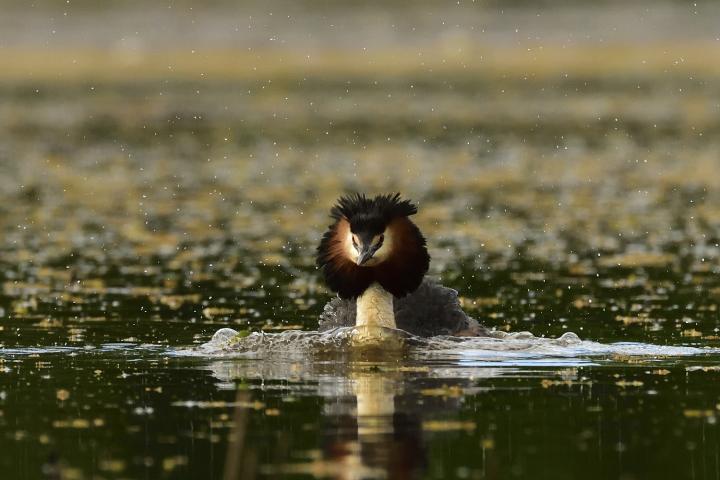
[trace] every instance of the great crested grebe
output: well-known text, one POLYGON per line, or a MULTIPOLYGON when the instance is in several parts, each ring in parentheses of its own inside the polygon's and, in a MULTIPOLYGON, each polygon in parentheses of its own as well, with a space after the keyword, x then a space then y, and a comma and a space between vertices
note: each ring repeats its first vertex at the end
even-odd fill
POLYGON ((429 266, 430 258, 426 246, 426 240, 418 228, 408 217, 417 213, 417 207, 408 200, 401 199, 400 194, 380 195, 370 199, 363 194, 353 194, 339 199, 330 214, 334 221, 323 237, 317 250, 317 266, 321 269, 326 285, 340 296, 328 302, 320 318, 320 330, 344 326, 355 326, 373 337, 372 330, 387 328, 400 329, 418 336, 450 335, 479 336, 487 335, 489 331, 465 314, 460 306, 457 292, 424 278, 429 266))

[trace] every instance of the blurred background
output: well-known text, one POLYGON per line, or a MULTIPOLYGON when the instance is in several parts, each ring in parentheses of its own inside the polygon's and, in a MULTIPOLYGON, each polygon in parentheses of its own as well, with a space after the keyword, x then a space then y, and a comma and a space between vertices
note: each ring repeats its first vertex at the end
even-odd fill
MULTIPOLYGON (((326 223, 326 209, 340 193, 400 191, 423 204, 418 221, 432 234, 435 257, 442 258, 441 242, 457 240, 463 252, 511 255, 520 242, 542 260, 607 248, 625 251, 625 243, 666 241, 671 225, 720 221, 720 216, 704 189, 717 179, 720 73, 720 6, 714 2, 463 2, 223 2, 119 2, 101 5, 85 1, 3 2, 0 20, 0 133, 0 204, 4 246, 23 245, 44 257, 97 247, 99 255, 174 254, 181 243, 224 237, 255 251, 249 262, 286 255, 283 244, 313 247, 326 223)), ((310 262, 311 251, 303 249, 301 263, 310 262)))
MULTIPOLYGON (((282 297, 316 291, 313 255, 333 201, 343 192, 401 192, 421 204, 417 222, 430 238, 434 274, 473 296, 497 296, 512 270, 568 270, 589 275, 610 267, 710 270, 718 268, 719 193, 711 188, 719 178, 720 81, 720 5, 714 2, 491 2, 334 2, 308 1, 115 3, 3 1, 0 19, 0 225, 5 279, 39 282, 49 291, 74 288, 95 294, 110 286, 159 288, 162 294, 203 281, 227 281, 233 285, 258 284, 263 271, 275 268, 282 297)), ((262 314, 271 324, 279 317, 262 314)))
MULTIPOLYGON (((631 340, 665 344, 715 345, 720 340, 717 307, 720 296, 720 3, 711 1, 285 1, 26 1, 0 0, 0 339, 9 387, 0 386, 0 425, 6 428, 4 469, 14 457, 25 459, 13 470, 19 478, 34 478, 49 452, 65 441, 66 478, 84 478, 97 469, 110 478, 143 474, 155 478, 188 464, 202 478, 218 478, 223 456, 211 449, 220 439, 205 431, 204 444, 185 457, 147 430, 151 424, 171 436, 183 419, 158 414, 170 402, 218 395, 208 373, 174 371, 171 381, 157 367, 148 383, 124 384, 126 366, 113 360, 118 378, 92 374, 110 367, 63 358, 73 368, 41 381, 55 361, 11 360, 16 355, 92 346, 121 342, 176 347, 205 342, 219 326, 274 332, 295 328, 312 329, 329 294, 319 282, 314 266, 314 249, 329 221, 328 210, 338 196, 351 190, 372 194, 399 191, 420 204, 415 220, 429 239, 432 275, 460 291, 466 310, 492 328, 556 336, 568 330, 597 341, 631 340), (117 433, 146 437, 145 452, 118 443, 117 433), (122 405, 129 417, 114 412, 113 396, 144 399, 122 405), (69 405, 87 414, 86 424, 66 419, 69 405), (171 463, 147 462, 163 450, 171 463), (106 392, 73 403, 85 390, 106 392), (98 427, 85 438, 75 430, 98 427), (128 417, 136 430, 123 430, 128 417)), ((498 444, 498 463, 521 473, 549 464, 512 457, 526 445, 563 474, 564 451, 547 453, 545 437, 532 437, 529 445, 498 444)), ((690 434, 685 458, 657 468, 657 474, 688 473, 699 437, 690 434)), ((663 451, 631 435, 626 440, 641 472, 647 472, 644 455, 663 451)), ((456 475, 450 448, 432 457, 437 479, 456 475)), ((714 418, 715 403, 701 392, 700 418, 714 418)), ((605 421, 614 426, 625 410, 610 406, 605 421)), ((193 419, 223 422, 211 411, 195 412, 193 419)), ((596 451, 617 457, 614 437, 596 451)), ((477 459, 473 447, 454 447, 467 454, 468 466, 477 459)), ((545 410, 565 419, 564 404, 545 410)), ((492 432, 471 445, 493 445, 492 432)), ((488 415, 504 416, 503 400, 488 415)), ((575 431, 557 445, 576 444, 575 431)), ((259 436, 283 430, 262 425, 259 436)), ((620 461, 607 471, 627 473, 620 461)), ((518 412, 527 406, 523 398, 514 398, 518 412)), ((518 428, 514 437, 520 444, 527 432, 518 428)), ((665 424, 669 437, 679 423, 665 424)))
MULTIPOLYGON (((665 235, 671 222, 691 220, 686 208, 707 210, 711 204, 693 193, 717 179, 717 134, 720 118, 717 77, 720 71, 719 5, 713 2, 287 2, 124 2, 100 5, 85 1, 24 3, 4 1, 0 25, 0 101, 2 225, 6 242, 43 243, 58 255, 90 242, 110 256, 133 244, 159 254, 176 251, 178 244, 220 236, 242 243, 262 240, 256 257, 284 255, 280 246, 289 240, 305 247, 317 241, 332 200, 349 189, 369 192, 400 191, 423 204, 419 220, 427 230, 436 228, 434 246, 456 235, 466 252, 505 252, 532 237, 541 258, 608 246, 665 235), (673 218, 672 202, 683 204, 682 218, 673 218), (579 241, 569 249, 567 235, 579 241)), ((718 215, 702 211, 703 219, 718 222, 718 215)))

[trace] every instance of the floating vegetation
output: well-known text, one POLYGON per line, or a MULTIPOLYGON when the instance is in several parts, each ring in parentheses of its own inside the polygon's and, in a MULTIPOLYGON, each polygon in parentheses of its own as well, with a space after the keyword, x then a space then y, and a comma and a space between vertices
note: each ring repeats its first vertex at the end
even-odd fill
POLYGON ((13 0, 4 5, 0 31, 0 383, 0 467, 7 478, 241 478, 291 476, 389 478, 553 478, 715 478, 717 474, 720 323, 720 162, 719 68, 716 5, 676 2, 500 6, 495 2, 322 4, 310 2, 215 2, 202 8, 181 2, 158 6, 132 1, 100 8, 82 0, 55 6, 43 0, 30 9, 13 0), (490 338, 420 338, 387 331, 400 348, 355 350, 351 328, 317 333, 317 317, 330 296, 315 272, 313 252, 328 222, 327 209, 340 193, 354 190, 375 193, 399 191, 420 204, 416 220, 428 239, 432 275, 460 292, 463 309, 495 332, 490 338))

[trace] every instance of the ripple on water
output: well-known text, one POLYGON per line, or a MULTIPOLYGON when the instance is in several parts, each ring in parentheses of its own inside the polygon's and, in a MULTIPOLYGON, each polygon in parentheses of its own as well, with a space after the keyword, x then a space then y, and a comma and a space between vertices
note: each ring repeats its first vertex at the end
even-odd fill
POLYGON ((149 344, 142 344, 123 342, 117 342, 113 343, 105 343, 98 345, 68 346, 43 346, 0 348, 0 358, 5 357, 19 357, 35 355, 66 354, 74 355, 85 354, 106 354, 135 355, 141 355, 166 352, 167 347, 161 345, 149 344))
MULTIPOLYGON (((588 360, 619 359, 623 357, 683 357, 719 353, 718 349, 659 345, 625 342, 607 344, 580 339, 575 333, 569 332, 557 338, 537 337, 528 332, 507 333, 494 331, 489 337, 462 337, 442 336, 426 338, 414 336, 401 330, 387 329, 388 333, 402 339, 408 357, 418 359, 446 359, 468 364, 479 362, 484 364, 533 365, 587 364, 588 360)), ((243 337, 233 329, 225 328, 218 330, 210 341, 198 347, 177 352, 183 355, 226 357, 276 358, 289 358, 322 352, 340 352, 353 348, 352 340, 354 328, 348 327, 321 332, 313 331, 288 331, 280 333, 255 332, 243 337)))
POLYGON ((34 355, 57 354, 62 354, 73 353, 83 350, 79 347, 61 346, 46 346, 44 347, 24 347, 4 348, 0 348, 0 357, 27 356, 34 355))

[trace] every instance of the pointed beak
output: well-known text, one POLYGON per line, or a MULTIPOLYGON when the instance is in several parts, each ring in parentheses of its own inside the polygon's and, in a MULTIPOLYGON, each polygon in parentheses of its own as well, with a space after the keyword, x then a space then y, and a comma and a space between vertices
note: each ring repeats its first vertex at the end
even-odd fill
POLYGON ((362 265, 369 260, 373 256, 374 252, 374 251, 371 246, 365 245, 363 245, 362 249, 358 257, 356 262, 358 266, 362 265))

